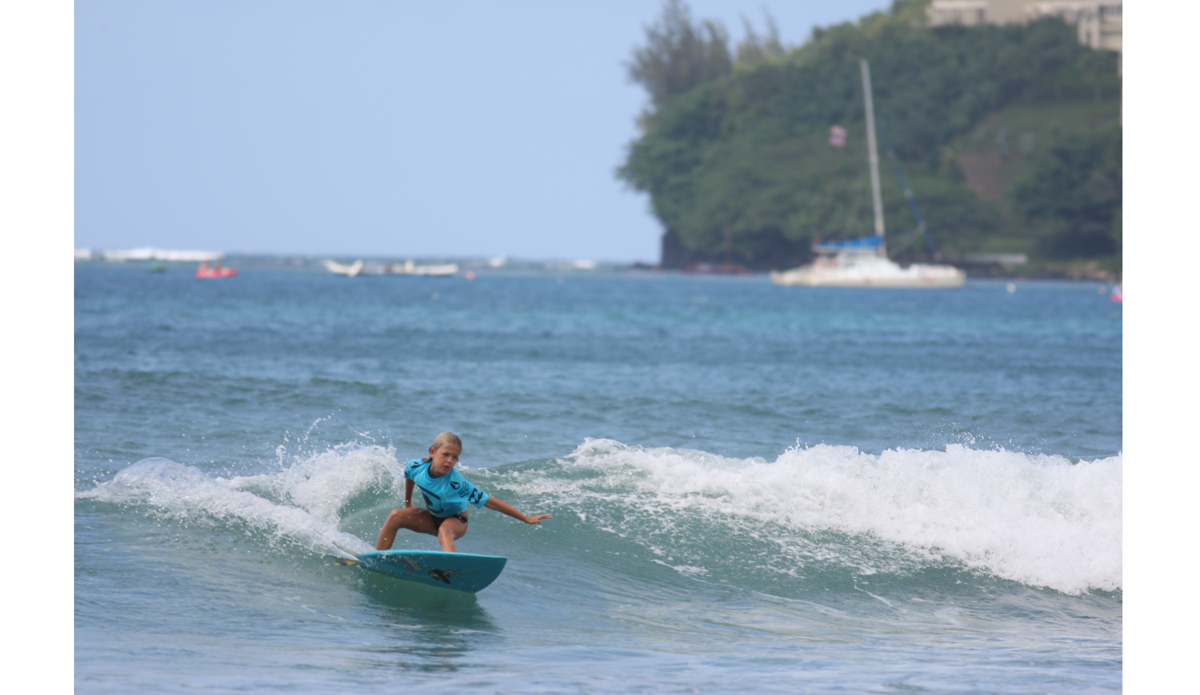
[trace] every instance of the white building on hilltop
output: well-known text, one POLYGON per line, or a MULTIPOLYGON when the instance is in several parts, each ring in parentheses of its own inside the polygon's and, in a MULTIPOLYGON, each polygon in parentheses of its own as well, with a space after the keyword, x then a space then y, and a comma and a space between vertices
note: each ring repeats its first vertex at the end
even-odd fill
POLYGON ((964 25, 1022 23, 1050 16, 1060 17, 1067 25, 1077 26, 1080 43, 1095 49, 1122 52, 1122 0, 933 0, 927 12, 931 25, 959 24, 964 25))

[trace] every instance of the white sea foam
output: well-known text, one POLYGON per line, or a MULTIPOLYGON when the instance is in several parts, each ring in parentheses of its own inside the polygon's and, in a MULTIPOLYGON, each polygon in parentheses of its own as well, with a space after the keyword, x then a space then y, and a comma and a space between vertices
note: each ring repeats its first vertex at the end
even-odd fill
POLYGON ((326 452, 298 461, 276 473, 228 479, 210 477, 197 468, 180 464, 165 458, 144 459, 120 471, 113 479, 77 496, 115 504, 148 506, 167 517, 194 522, 239 522, 282 541, 299 545, 313 551, 351 557, 371 549, 371 545, 356 536, 338 530, 339 511, 351 498, 373 488, 394 489, 398 465, 393 454, 383 447, 354 447, 326 452))
POLYGON ((757 459, 732 459, 696 451, 631 447, 609 440, 588 440, 561 462, 566 469, 590 473, 585 477, 521 479, 522 493, 553 496, 565 503, 595 495, 624 504, 650 505, 675 512, 694 511, 711 518, 749 521, 756 528, 778 527, 785 542, 788 533, 831 530, 895 544, 928 561, 951 560, 998 577, 1069 593, 1119 589, 1122 584, 1122 455, 1074 463, 1062 457, 950 446, 944 451, 890 450, 879 455, 865 454, 852 447, 824 445, 790 449, 773 462, 757 459))

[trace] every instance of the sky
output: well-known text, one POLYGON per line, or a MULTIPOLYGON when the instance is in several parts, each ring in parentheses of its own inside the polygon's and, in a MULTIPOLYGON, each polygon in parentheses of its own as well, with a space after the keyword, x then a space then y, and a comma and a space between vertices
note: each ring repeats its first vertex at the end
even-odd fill
MULTIPOLYGON (((662 11, 660 1, 553 2, 544 0, 352 3, 104 0, 74 4, 75 248, 105 250, 144 247, 340 257, 472 258, 505 255, 513 259, 656 263, 662 228, 651 212, 648 195, 631 190, 614 175, 636 133, 635 118, 648 102, 644 89, 628 80, 626 64, 662 11)), ((743 17, 762 35, 769 10, 785 45, 802 45, 814 26, 829 26, 889 7, 890 0, 794 1, 688 0, 693 18, 723 21, 734 44, 744 36, 743 17)))

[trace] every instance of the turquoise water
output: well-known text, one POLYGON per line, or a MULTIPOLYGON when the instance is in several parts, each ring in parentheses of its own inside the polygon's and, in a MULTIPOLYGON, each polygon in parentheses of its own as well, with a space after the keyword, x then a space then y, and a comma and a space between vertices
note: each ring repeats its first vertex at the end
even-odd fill
MULTIPOLYGON (((1121 309, 1089 283, 972 281, 952 292, 780 288, 758 278, 713 278, 609 272, 478 271, 478 278, 338 277, 322 272, 246 266, 235 279, 197 280, 182 266, 157 275, 137 266, 79 264, 75 273, 75 679, 77 691, 483 692, 877 692, 1016 693, 1120 691, 1122 670, 1121 489, 1121 309), (460 550, 509 557, 504 575, 476 597, 394 583, 335 561, 371 547, 383 518, 401 496, 401 462, 424 452, 435 433, 449 428, 464 437, 463 473, 523 511, 555 514, 543 527, 529 527, 489 510, 476 512, 460 550)), ((410 534, 396 544, 434 550, 434 538, 410 534)))

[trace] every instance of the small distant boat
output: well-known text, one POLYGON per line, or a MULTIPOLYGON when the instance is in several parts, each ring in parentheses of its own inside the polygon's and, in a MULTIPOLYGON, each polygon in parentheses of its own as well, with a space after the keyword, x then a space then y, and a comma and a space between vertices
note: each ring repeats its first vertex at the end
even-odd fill
MULTIPOLYGON (((105 261, 116 262, 147 260, 182 262, 212 262, 217 261, 224 255, 220 252, 214 251, 182 250, 167 250, 150 247, 142 247, 137 249, 103 251, 100 255, 105 261)), ((97 255, 91 254, 93 258, 97 255)))
POLYGON ((1119 285, 1114 285, 1109 295, 1109 299, 1114 302, 1122 303, 1123 301, 1122 286, 1118 284, 1119 285))
POLYGON ((222 267, 221 263, 218 260, 211 268, 206 261, 202 261, 195 274, 196 278, 216 278, 231 277, 237 275, 237 270, 233 268, 222 267))
POLYGON ((389 274, 440 277, 448 277, 456 275, 461 268, 457 263, 418 265, 411 260, 401 263, 382 264, 378 270, 378 274, 389 274))
POLYGON ((335 274, 344 275, 351 277, 355 277, 362 271, 364 264, 361 259, 349 265, 341 264, 331 260, 324 261, 324 266, 331 272, 335 274))

